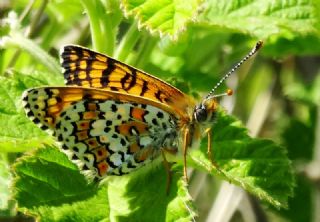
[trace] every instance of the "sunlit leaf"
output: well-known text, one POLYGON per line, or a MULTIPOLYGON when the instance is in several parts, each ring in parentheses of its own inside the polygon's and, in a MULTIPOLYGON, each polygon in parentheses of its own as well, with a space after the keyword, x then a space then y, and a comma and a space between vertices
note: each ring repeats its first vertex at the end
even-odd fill
POLYGON ((217 121, 213 129, 213 158, 221 172, 212 166, 207 154, 207 144, 204 138, 201 149, 193 151, 190 157, 195 167, 210 173, 217 174, 228 181, 242 187, 246 190, 253 194, 277 207, 287 207, 288 198, 293 195, 293 188, 294 184, 293 171, 291 164, 286 155, 284 148, 277 145, 270 140, 255 139, 251 138, 247 135, 246 130, 239 121, 232 117, 222 113, 217 116, 217 121))
POLYGON ((183 1, 181 0, 177 1, 169 0, 138 0, 140 1, 132 0, 121 0, 125 12, 127 15, 131 15, 137 19, 139 23, 139 27, 144 27, 152 32, 156 32, 164 35, 168 35, 172 37, 172 38, 176 38, 178 34, 186 28, 186 24, 192 20, 196 16, 198 8, 201 2, 200 0, 183 1))

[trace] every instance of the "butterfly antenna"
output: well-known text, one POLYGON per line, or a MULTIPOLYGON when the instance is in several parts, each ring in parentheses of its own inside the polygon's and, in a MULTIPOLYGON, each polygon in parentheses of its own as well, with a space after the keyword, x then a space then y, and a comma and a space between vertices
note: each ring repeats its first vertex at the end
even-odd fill
MULTIPOLYGON (((220 96, 221 95, 213 96, 214 91, 232 74, 233 73, 247 60, 251 57, 262 47, 263 43, 261 40, 259 41, 258 41, 253 49, 239 62, 223 77, 220 80, 213 88, 208 94, 205 98, 206 99, 208 99, 214 97, 220 96)), ((224 93, 226 94, 221 94, 224 95, 232 95, 229 93, 224 93)))

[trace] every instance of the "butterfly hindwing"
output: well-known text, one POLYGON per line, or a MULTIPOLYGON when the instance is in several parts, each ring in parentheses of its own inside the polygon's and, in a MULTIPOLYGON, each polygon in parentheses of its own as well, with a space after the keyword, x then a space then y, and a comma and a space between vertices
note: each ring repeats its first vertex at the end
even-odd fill
POLYGON ((150 101, 143 100, 135 104, 136 98, 128 95, 123 98, 117 93, 96 89, 77 87, 42 87, 27 90, 23 95, 24 107, 29 118, 31 119, 43 129, 51 129, 59 142, 63 151, 67 154, 72 161, 78 165, 82 172, 92 178, 101 178, 107 175, 121 175, 133 171, 159 155, 162 146, 177 148, 174 141, 176 134, 177 120, 175 116, 163 110, 162 104, 161 108, 148 104, 150 101))

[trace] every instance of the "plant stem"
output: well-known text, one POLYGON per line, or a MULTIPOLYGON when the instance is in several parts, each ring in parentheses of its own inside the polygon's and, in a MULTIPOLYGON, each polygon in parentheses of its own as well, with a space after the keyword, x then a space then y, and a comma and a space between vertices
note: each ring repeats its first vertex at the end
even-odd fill
POLYGON ((99 10, 95 9, 98 7, 96 5, 97 1, 95 0, 81 0, 81 5, 82 3, 83 7, 87 13, 90 21, 90 26, 92 38, 92 44, 94 49, 100 51, 104 51, 103 48, 102 39, 99 37, 102 35, 98 34, 102 32, 100 27, 99 18, 99 10))
POLYGON ((90 23, 90 27, 91 31, 93 48, 98 51, 110 54, 112 55, 114 50, 115 40, 115 35, 113 31, 111 13, 104 13, 105 8, 102 3, 98 0, 80 0, 85 10, 88 14, 89 19, 90 23), (108 38, 108 41, 104 40, 108 38))
MULTIPOLYGON (((34 17, 31 22, 29 30, 28 29, 25 33, 25 36, 28 37, 32 35, 35 29, 37 24, 40 20, 40 18, 42 15, 47 5, 48 1, 49 0, 43 0, 41 4, 39 9, 34 17)), ((18 59, 21 53, 18 49, 14 54, 10 62, 9 63, 8 67, 13 67, 18 59)), ((20 17, 19 19, 20 23, 24 18, 31 10, 32 6, 34 2, 32 0, 20 17)))
POLYGON ((152 51, 156 44, 158 39, 150 36, 145 35, 144 39, 141 44, 141 46, 139 49, 139 51, 136 57, 136 61, 135 64, 137 67, 143 68, 150 59, 150 55, 152 52, 152 51))
POLYGON ((36 0, 30 0, 19 17, 19 22, 21 23, 24 19, 29 13, 30 12, 35 1, 36 0))
POLYGON ((53 58, 46 52, 35 43, 31 40, 25 37, 20 33, 16 33, 12 35, 11 35, 10 39, 7 40, 7 44, 17 47, 26 51, 40 62, 46 67, 47 67, 49 71, 58 76, 61 75, 60 65, 58 64, 54 58, 53 58))
MULTIPOLYGON (((119 24, 117 23, 116 22, 116 27, 114 23, 117 19, 116 17, 121 17, 115 8, 115 2, 111 0, 107 0, 104 5, 106 13, 105 12, 103 17, 102 15, 102 22, 104 30, 104 36, 106 39, 106 53, 110 55, 113 55, 115 50, 116 42, 116 31, 119 24)), ((116 21, 118 22, 120 22, 120 21, 116 21)))
POLYGON ((137 26, 137 22, 134 22, 130 27, 128 31, 122 39, 117 49, 115 54, 115 58, 119 59, 121 61, 125 61, 128 56, 132 51, 138 40, 140 36, 139 33, 137 26))
POLYGON ((25 36, 29 37, 29 36, 33 35, 33 34, 36 29, 37 24, 38 24, 43 13, 48 3, 48 0, 43 0, 41 3, 40 7, 37 11, 34 17, 31 22, 30 27, 30 29, 26 31, 25 36))

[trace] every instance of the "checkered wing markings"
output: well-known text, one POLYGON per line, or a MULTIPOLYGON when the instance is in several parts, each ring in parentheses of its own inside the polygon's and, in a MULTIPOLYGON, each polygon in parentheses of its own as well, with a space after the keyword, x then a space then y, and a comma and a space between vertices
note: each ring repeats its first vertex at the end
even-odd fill
POLYGON ((143 147, 140 143, 141 137, 147 137, 149 133, 147 124, 142 122, 137 122, 130 118, 129 111, 133 105, 128 103, 116 103, 112 100, 104 101, 99 101, 85 100, 77 102, 64 111, 57 122, 56 137, 63 143, 62 148, 66 150, 67 155, 78 164, 79 168, 85 171, 91 171, 91 175, 98 178, 110 174, 120 175, 128 173, 143 165, 152 153, 143 151, 148 147, 143 147), (119 112, 114 110, 116 108, 119 112))
MULTIPOLYGON (((122 98, 117 98, 117 94, 96 89, 90 89, 74 87, 47 87, 31 89, 26 91, 23 96, 24 107, 28 117, 43 129, 51 129, 58 140, 62 145, 61 147, 73 162, 77 164, 84 173, 91 177, 96 177, 100 178, 108 174, 115 174, 120 175, 131 171, 141 166, 147 161, 158 155, 156 147, 151 146, 152 140, 149 136, 150 122, 154 118, 152 115, 146 116, 145 107, 152 107, 152 111, 157 110, 167 115, 166 123, 170 115, 163 111, 164 107, 160 103, 159 107, 131 103, 137 99, 132 97, 130 102, 130 95, 125 95, 126 101, 122 98)), ((144 101, 145 104, 151 101, 144 101)), ((163 119, 163 115, 159 116, 163 119)))
POLYGON ((154 142, 150 135, 149 128, 150 130, 150 125, 137 121, 131 119, 127 122, 117 125, 115 133, 120 137, 125 138, 126 144, 123 142, 126 148, 125 156, 123 163, 116 168, 111 174, 120 175, 129 173, 135 169, 140 167, 146 164, 146 163, 159 156, 161 147, 155 147, 154 142))
POLYGON ((67 85, 73 85, 98 88, 121 92, 143 97, 162 103, 173 106, 177 109, 181 109, 181 113, 185 111, 189 105, 194 106, 193 101, 186 95, 176 88, 159 79, 148 74, 105 55, 78 46, 68 45, 63 48, 61 53, 62 63, 64 70, 64 77, 67 85))

